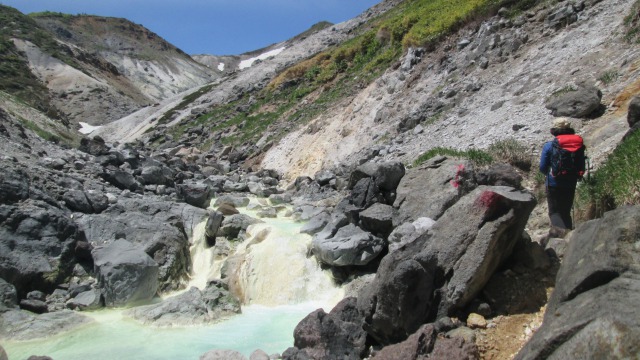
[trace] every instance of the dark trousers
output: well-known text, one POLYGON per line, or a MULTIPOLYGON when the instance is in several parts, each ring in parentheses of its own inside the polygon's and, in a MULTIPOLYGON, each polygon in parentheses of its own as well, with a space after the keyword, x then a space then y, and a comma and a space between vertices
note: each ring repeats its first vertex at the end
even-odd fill
POLYGON ((551 225, 563 229, 573 229, 573 225, 571 215, 571 211, 574 199, 575 191, 575 187, 547 187, 547 193, 548 211, 551 225))

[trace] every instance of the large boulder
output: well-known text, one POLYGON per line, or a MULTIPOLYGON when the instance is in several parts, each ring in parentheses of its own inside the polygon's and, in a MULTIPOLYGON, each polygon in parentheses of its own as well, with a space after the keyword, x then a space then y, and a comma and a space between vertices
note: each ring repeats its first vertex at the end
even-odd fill
POLYGON ((186 292, 163 300, 161 303, 133 308, 127 313, 138 321, 146 325, 151 325, 163 327, 172 326, 187 326, 214 323, 228 317, 238 314, 241 310, 239 301, 230 294, 226 285, 218 281, 213 281, 208 284, 203 291, 193 286, 186 292))
POLYGON ((399 162, 389 162, 381 163, 367 162, 357 167, 351 174, 349 181, 348 188, 351 189, 362 179, 367 178, 371 178, 380 190, 386 192, 394 192, 405 173, 405 169, 403 164, 399 162))
POLYGON ((94 260, 95 271, 98 282, 103 291, 105 305, 113 307, 130 305, 140 301, 148 301, 156 295, 158 288, 158 264, 139 247, 125 240, 119 239, 106 246, 94 249, 92 253, 94 260))
POLYGON ((516 357, 516 359, 563 358, 581 358, 588 359, 609 358, 632 359, 640 353, 640 317, 637 312, 640 299, 640 249, 637 244, 640 237, 640 206, 622 208, 606 213, 603 218, 589 221, 580 225, 570 236, 570 242, 556 280, 556 286, 550 298, 542 325, 516 357))
POLYGON ((337 266, 366 265, 381 254, 386 245, 384 240, 367 232, 352 224, 339 228, 334 237, 326 239, 316 236, 312 243, 312 251, 319 260, 328 265, 337 266))
POLYGON ((99 175, 106 181, 120 189, 125 190, 129 190, 134 192, 142 188, 135 178, 130 172, 120 170, 116 170, 118 171, 106 172, 99 175))
POLYGON ((176 186, 176 192, 178 200, 183 201, 190 205, 204 209, 209 207, 212 194, 210 187, 206 184, 202 183, 187 182, 176 186))
POLYGON ((173 180, 174 174, 172 170, 165 166, 159 166, 153 165, 151 166, 146 166, 142 168, 140 175, 145 185, 155 184, 156 185, 173 185, 173 180))
POLYGON ((159 202, 148 200, 123 200, 103 213, 78 217, 77 221, 86 235, 86 239, 98 245, 104 245, 119 239, 123 239, 140 245, 148 255, 154 259, 159 265, 159 271, 160 291, 176 290, 179 283, 186 278, 190 270, 189 251, 189 237, 193 237, 193 232, 196 225, 207 219, 207 211, 183 203, 159 202))
POLYGON ((366 333, 362 328, 363 320, 357 311, 355 298, 347 298, 340 302, 328 315, 323 309, 319 309, 306 316, 296 327, 294 331, 294 347, 303 351, 312 359, 361 359, 365 356, 366 344, 366 333))
POLYGON ((473 168, 472 163, 466 160, 449 159, 445 157, 435 157, 418 167, 408 170, 406 175, 402 179, 397 189, 397 196, 393 206, 399 210, 399 220, 403 222, 408 221, 413 221, 421 217, 426 217, 436 220, 452 205, 465 194, 475 187, 473 168))
POLYGON ((559 91, 548 98, 544 106, 550 110, 553 116, 566 116, 576 118, 581 118, 588 117, 601 107, 602 92, 598 89, 592 86, 580 86, 569 88, 565 91, 559 91))
POLYGON ((423 324, 445 316, 455 315, 475 298, 501 263, 509 257, 522 233, 530 213, 535 205, 535 199, 530 193, 518 191, 508 187, 493 187, 481 186, 461 199, 438 220, 430 231, 383 258, 373 283, 359 295, 359 307, 366 317, 365 330, 382 345, 404 340, 423 324))
POLYGON ((48 293, 52 291, 67 278, 71 275, 76 262, 75 251, 77 242, 85 239, 84 235, 77 225, 71 218, 70 213, 46 203, 30 199, 15 205, 0 205, 0 277, 15 286, 19 298, 23 298, 29 292, 33 290, 40 290, 48 293))

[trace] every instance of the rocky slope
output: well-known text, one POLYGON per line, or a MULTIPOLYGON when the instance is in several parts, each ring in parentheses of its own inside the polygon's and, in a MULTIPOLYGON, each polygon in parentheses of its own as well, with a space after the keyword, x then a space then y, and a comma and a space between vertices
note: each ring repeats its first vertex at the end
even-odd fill
MULTIPOLYGON (((212 83, 178 79, 169 85, 142 77, 144 63, 159 77, 171 73, 176 50, 161 41, 141 46, 140 39, 155 36, 125 21, 90 17, 43 16, 37 25, 54 31, 73 56, 60 62, 28 38, 12 37, 12 44, 22 49, 39 76, 50 76, 49 89, 83 88, 77 99, 85 99, 74 118, 106 106, 111 97, 88 96, 105 71, 117 74, 131 91, 122 95, 131 101, 108 115, 129 114, 81 140, 78 149, 67 146, 76 139, 66 126, 0 92, 0 131, 3 169, 0 183, 0 337, 15 338, 78 326, 88 320, 74 311, 71 319, 63 308, 82 310, 125 305, 184 287, 190 270, 189 242, 197 224, 206 220, 206 240, 222 257, 233 254, 234 240, 245 238, 247 227, 259 220, 236 213, 253 196, 266 198, 258 209, 259 217, 279 216, 279 204, 291 202, 294 217, 308 222, 303 231, 314 236, 309 251, 347 287, 350 296, 329 312, 318 309, 296 327, 294 346, 283 353, 282 358, 381 358, 494 358, 486 341, 493 326, 504 332, 498 317, 540 312, 562 255, 573 268, 559 271, 566 282, 552 298, 540 335, 536 335, 519 357, 562 356, 577 349, 599 355, 622 343, 621 356, 632 352, 638 317, 626 302, 624 319, 604 310, 582 317, 575 307, 606 308, 611 299, 608 288, 632 294, 638 250, 626 245, 637 238, 637 209, 626 209, 576 230, 569 240, 555 239, 544 248, 532 232, 547 228, 533 194, 523 187, 521 174, 505 163, 482 168, 467 160, 440 156, 412 168, 417 155, 432 147, 484 148, 501 139, 518 138, 534 156, 547 135, 549 120, 555 115, 569 116, 585 138, 595 162, 613 149, 626 131, 627 104, 638 91, 638 45, 623 41, 623 17, 631 11, 632 2, 617 0, 545 3, 513 18, 504 11, 468 24, 431 49, 412 49, 375 81, 363 85, 302 125, 279 119, 252 136, 228 146, 224 139, 241 136, 250 125, 247 120, 222 129, 218 124, 250 111, 276 75, 312 55, 356 36, 370 21, 401 5, 403 1, 385 1, 358 17, 290 41, 274 55, 212 83), (128 114, 137 104, 132 94, 141 94, 144 87, 157 97, 157 104, 128 114), (131 37, 106 37, 105 23, 124 27, 131 37), (612 228, 611 247, 604 247, 592 234, 612 228), (574 270, 596 251, 604 251, 596 266, 574 270), (98 53, 83 71, 73 67, 88 53, 98 53), (98 49, 84 35, 91 29, 104 43, 98 49), (580 346, 595 336, 600 347, 580 346), (214 209, 207 208, 213 195, 221 197, 214 209), (143 59, 150 52, 163 61, 143 59), (565 324, 576 337, 568 340, 565 324), (611 329, 618 331, 614 337, 604 336, 611 329), (54 315, 26 315, 26 311, 54 315)), ((245 257, 230 257, 219 281, 203 291, 183 295, 194 305, 184 309, 173 301, 131 312, 141 322, 209 322, 238 311, 235 298, 243 299, 241 271, 245 257)), ((300 97, 296 110, 308 111, 328 86, 300 97)), ((257 112, 275 108, 280 104, 265 102, 257 112)), ((517 327, 538 325, 526 317, 517 327)))
POLYGON ((95 126, 107 123, 122 117, 142 107, 152 105, 158 101, 211 81, 218 77, 215 72, 196 62, 186 54, 147 29, 124 19, 108 18, 93 16, 73 16, 51 13, 45 13, 29 16, 23 15, 13 9, 3 6, 0 10, 3 18, 11 19, 3 30, 3 37, 15 47, 30 70, 46 89, 50 105, 56 108, 59 116, 75 126, 81 121, 95 126))

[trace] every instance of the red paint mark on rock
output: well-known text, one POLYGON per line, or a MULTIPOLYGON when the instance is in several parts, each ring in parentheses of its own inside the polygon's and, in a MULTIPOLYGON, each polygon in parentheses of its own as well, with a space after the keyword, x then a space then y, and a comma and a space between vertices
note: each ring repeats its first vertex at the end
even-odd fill
POLYGON ((461 165, 458 165, 456 174, 453 180, 450 181, 451 185, 455 188, 457 188, 461 185, 460 180, 460 176, 462 172, 463 172, 465 168, 464 164, 459 164, 461 165))
POLYGON ((502 196, 492 191, 487 190, 482 192, 475 202, 474 206, 481 207, 487 209, 495 209, 499 203, 502 196))

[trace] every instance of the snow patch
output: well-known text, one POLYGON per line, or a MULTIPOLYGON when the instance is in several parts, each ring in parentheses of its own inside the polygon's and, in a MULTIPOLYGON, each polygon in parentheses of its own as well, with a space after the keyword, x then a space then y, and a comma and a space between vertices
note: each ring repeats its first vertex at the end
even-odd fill
POLYGON ((102 127, 103 126, 93 126, 87 123, 81 122, 79 122, 79 123, 81 127, 79 130, 79 132, 85 135, 89 134, 98 129, 102 127))
POLYGON ((284 47, 280 47, 282 48, 275 49, 262 54, 256 57, 248 59, 241 61, 239 65, 239 69, 242 69, 247 68, 252 66, 255 61, 260 60, 264 60, 270 57, 275 56, 282 52, 286 48, 284 47))
POLYGON ((224 71, 225 65, 225 64, 221 62, 221 64, 220 62, 217 68, 220 71, 224 71))

